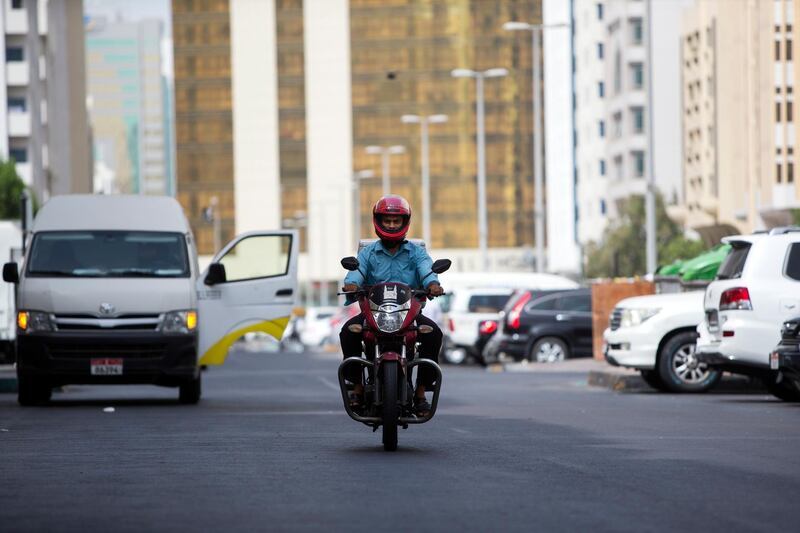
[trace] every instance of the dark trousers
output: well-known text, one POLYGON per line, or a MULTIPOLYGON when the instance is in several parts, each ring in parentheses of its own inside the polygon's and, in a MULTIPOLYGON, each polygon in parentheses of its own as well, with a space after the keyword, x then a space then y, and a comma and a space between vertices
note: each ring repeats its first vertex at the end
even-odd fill
MULTIPOLYGON (((427 325, 433 328, 432 332, 425 334, 418 334, 417 339, 420 344, 417 356, 437 362, 441 348, 443 335, 437 324, 421 314, 416 319, 417 325, 427 325)), ((344 358, 362 356, 362 333, 353 333, 347 328, 352 324, 363 324, 364 318, 363 314, 359 314, 345 323, 340 332, 340 339, 342 351, 344 358)), ((417 385, 423 385, 428 389, 432 388, 437 374, 425 364, 418 367, 417 385)), ((360 366, 353 364, 345 367, 345 379, 353 383, 361 383, 362 371, 360 366)))

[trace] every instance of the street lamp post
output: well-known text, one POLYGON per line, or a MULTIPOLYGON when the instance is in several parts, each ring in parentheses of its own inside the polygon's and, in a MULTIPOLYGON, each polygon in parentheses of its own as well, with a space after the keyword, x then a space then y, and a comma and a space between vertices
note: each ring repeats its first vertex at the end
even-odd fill
POLYGON ((532 38, 533 116, 533 152, 534 174, 534 223, 536 258, 536 271, 541 273, 544 269, 544 215, 543 188, 544 177, 543 166, 543 136, 541 132, 540 44, 542 29, 564 27, 568 27, 565 23, 549 25, 512 21, 503 24, 503 29, 507 31, 530 31, 532 38))
POLYGON ((373 178, 375 175, 373 171, 369 169, 354 172, 352 181, 354 196, 354 230, 355 246, 357 250, 360 239, 361 219, 360 202, 360 181, 363 179, 373 178))
POLYGON ((508 70, 504 68, 494 68, 482 71, 477 71, 459 68, 451 71, 452 77, 465 78, 474 78, 476 82, 476 107, 477 129, 477 158, 478 226, 479 246, 484 271, 488 270, 489 263, 488 258, 488 239, 486 193, 486 170, 485 151, 484 98, 483 79, 488 78, 503 77, 508 74, 508 70))
POLYGON ((371 145, 366 147, 366 153, 374 155, 381 155, 382 161, 382 169, 383 191, 384 196, 389 195, 391 190, 389 157, 392 155, 398 155, 405 152, 405 147, 401 145, 383 146, 371 145))
POLYGON ((429 124, 442 123, 446 122, 448 119, 447 115, 441 114, 422 116, 410 114, 406 114, 401 117, 401 121, 406 124, 413 123, 419 123, 421 130, 421 175, 422 197, 423 239, 427 246, 431 247, 430 187, 429 164, 429 135, 428 128, 429 124))

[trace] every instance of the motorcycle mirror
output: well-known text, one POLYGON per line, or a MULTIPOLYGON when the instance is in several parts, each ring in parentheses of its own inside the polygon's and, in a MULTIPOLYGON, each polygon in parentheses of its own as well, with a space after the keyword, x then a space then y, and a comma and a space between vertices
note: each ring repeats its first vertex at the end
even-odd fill
POLYGON ((448 259, 441 259, 434 262, 432 266, 432 272, 437 273, 435 274, 440 274, 448 270, 452 264, 452 261, 448 259))
POLYGON ((358 270, 359 266, 359 262, 356 257, 349 256, 351 257, 346 257, 341 260, 341 264, 346 270, 350 271, 354 271, 358 270))

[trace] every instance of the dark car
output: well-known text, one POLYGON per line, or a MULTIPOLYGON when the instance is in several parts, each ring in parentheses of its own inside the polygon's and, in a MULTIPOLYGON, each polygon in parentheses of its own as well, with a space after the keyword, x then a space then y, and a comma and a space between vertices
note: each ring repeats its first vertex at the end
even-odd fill
POLYGON ((765 379, 765 383, 769 391, 781 400, 795 402, 800 401, 800 317, 784 321, 781 332, 781 341, 770 355, 770 369, 777 372, 775 377, 765 379))
POLYGON ((484 357, 487 362, 495 362, 504 357, 510 357, 518 361, 525 359, 535 362, 555 362, 574 357, 587 357, 592 355, 592 333, 591 292, 588 288, 556 292, 522 291, 510 299, 504 311, 502 321, 498 332, 489 340, 484 351, 484 357))

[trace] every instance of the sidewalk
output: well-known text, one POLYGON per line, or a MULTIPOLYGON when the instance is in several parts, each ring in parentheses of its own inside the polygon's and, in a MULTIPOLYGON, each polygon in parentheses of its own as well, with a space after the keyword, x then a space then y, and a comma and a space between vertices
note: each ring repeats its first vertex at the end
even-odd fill
POLYGON ((17 393, 17 383, 16 372, 13 365, 0 365, 0 393, 17 393))

